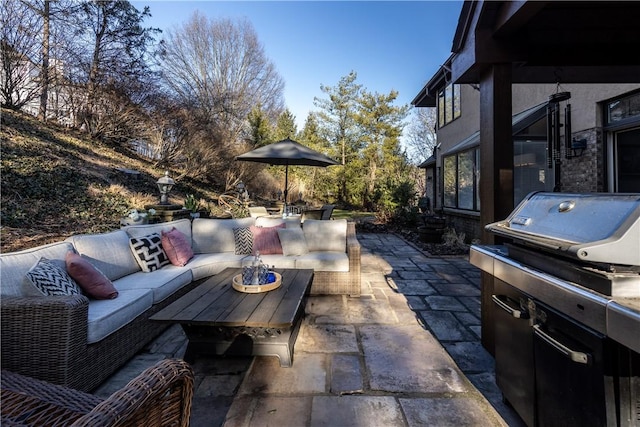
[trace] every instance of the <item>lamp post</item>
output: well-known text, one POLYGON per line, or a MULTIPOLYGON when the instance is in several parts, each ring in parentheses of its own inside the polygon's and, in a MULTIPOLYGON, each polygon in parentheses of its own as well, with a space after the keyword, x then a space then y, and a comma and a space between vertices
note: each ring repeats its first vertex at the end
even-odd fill
POLYGON ((160 200, 160 205, 169 205, 168 199, 168 195, 175 183, 173 179, 169 177, 169 172, 165 170, 165 174, 157 181, 157 185, 159 189, 161 195, 160 200))

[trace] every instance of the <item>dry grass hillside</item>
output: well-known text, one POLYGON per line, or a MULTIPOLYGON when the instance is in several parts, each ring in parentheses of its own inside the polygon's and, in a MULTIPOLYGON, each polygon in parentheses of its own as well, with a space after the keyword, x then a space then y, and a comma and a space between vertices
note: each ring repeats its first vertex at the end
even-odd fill
MULTIPOLYGON (((109 146, 99 141, 91 140, 81 133, 58 126, 40 123, 34 118, 24 114, 2 109, 0 132, 1 164, 1 196, 0 251, 6 252, 19 250, 61 240, 73 234, 113 230, 119 227, 119 220, 132 208, 142 209, 144 205, 158 203, 158 191, 155 182, 164 172, 147 160, 121 148, 109 146), (120 169, 140 171, 139 179, 132 179, 120 169)), ((171 197, 172 203, 183 204, 185 195, 191 193, 207 200, 216 200, 217 195, 206 182, 177 182, 171 197)))

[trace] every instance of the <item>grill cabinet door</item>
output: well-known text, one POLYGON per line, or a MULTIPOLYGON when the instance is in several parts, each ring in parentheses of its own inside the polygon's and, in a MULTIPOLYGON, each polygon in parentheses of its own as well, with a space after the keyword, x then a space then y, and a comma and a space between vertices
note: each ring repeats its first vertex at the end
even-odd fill
POLYGON ((577 323, 540 303, 536 303, 536 325, 534 325, 534 351, 537 411, 537 425, 546 427, 589 426, 607 426, 606 412, 604 359, 605 337, 577 323))
POLYGON ((527 304, 528 297, 515 288, 496 278, 492 299, 494 303, 495 335, 495 360, 496 382, 503 394, 504 399, 513 407, 527 425, 531 427, 535 426, 534 415, 535 393, 532 330, 530 325, 527 304))

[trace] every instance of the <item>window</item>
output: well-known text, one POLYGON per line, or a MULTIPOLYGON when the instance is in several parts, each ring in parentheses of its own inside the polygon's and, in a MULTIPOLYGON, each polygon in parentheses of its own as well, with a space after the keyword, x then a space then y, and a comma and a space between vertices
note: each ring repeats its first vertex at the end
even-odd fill
MULTIPOLYGON (((552 191, 554 187, 554 169, 548 167, 547 157, 546 114, 546 103, 533 107, 518 114, 513 117, 514 171, 513 177, 514 187, 514 200, 517 204, 528 194, 533 191, 552 191)), ((452 147, 451 151, 443 153, 443 207, 475 211, 480 211, 479 185, 480 175, 480 151, 478 146, 480 139, 479 131, 452 147)))
POLYGON ((640 91, 632 93, 610 101, 605 104, 605 124, 604 128, 607 133, 607 150, 608 182, 607 187, 609 191, 622 192, 640 192, 640 91))
POLYGON ((554 181, 554 169, 548 168, 547 157, 547 144, 546 140, 520 139, 514 139, 514 203, 517 204, 524 199, 526 195, 533 191, 553 191, 554 181))
POLYGON ((640 192, 640 128, 617 133, 616 136, 616 176, 616 192, 640 192))
POLYGON ((479 190, 479 148, 474 148, 444 158, 444 207, 478 211, 480 209, 479 190))
POLYGON ((460 86, 458 85, 450 84, 438 93, 438 127, 442 127, 460 117, 461 113, 460 86))
POLYGON ((608 125, 627 120, 640 117, 640 93, 636 93, 631 95, 611 101, 607 105, 607 111, 606 124, 608 125))
POLYGON ((513 135, 514 151, 514 203, 517 204, 532 191, 553 191, 554 185, 555 162, 550 169, 548 163, 547 122, 546 113, 538 118, 538 114, 534 111, 530 115, 531 121, 526 120, 526 127, 522 127, 513 135))

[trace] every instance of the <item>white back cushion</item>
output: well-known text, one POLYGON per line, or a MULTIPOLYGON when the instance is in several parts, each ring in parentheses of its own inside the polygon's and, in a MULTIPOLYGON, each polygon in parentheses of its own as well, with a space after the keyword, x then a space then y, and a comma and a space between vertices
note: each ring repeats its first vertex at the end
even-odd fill
POLYGON ((131 237, 143 237, 155 233, 161 235, 161 231, 170 232, 174 227, 185 235, 190 243, 192 242, 191 223, 191 219, 182 219, 173 221, 155 224, 150 224, 126 226, 122 228, 131 237))
POLYGON ((34 292, 28 292, 23 289, 23 280, 27 271, 39 260, 43 257, 47 259, 59 261, 63 265, 67 251, 74 251, 73 245, 69 242, 57 242, 50 244, 44 245, 16 252, 4 253, 0 256, 0 295, 5 296, 33 296, 34 292))
POLYGON ((195 254, 204 253, 212 253, 235 252, 235 242, 233 228, 239 228, 248 227, 255 224, 255 218, 249 217, 237 219, 225 219, 197 218, 192 221, 192 232, 193 250, 195 254))
POLYGON ((306 220, 303 224, 303 229, 309 252, 320 251, 325 251, 346 252, 347 219, 340 219, 338 220, 306 220))
POLYGON ((113 232, 98 234, 84 234, 69 237, 65 240, 72 242, 78 253, 85 256, 91 263, 108 277, 112 281, 141 270, 132 253, 129 244, 129 235, 123 230, 118 230, 113 232))

